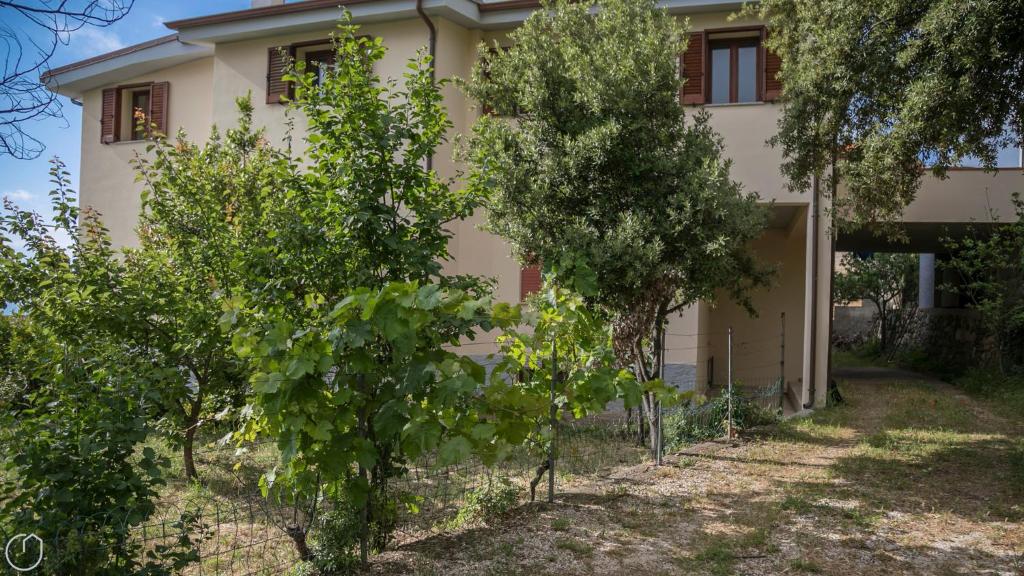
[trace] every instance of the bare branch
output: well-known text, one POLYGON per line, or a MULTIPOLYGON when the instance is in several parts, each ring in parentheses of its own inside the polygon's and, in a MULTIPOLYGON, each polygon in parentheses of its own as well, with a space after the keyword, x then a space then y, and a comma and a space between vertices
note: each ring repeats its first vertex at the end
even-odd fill
POLYGON ((8 155, 21 159, 37 158, 45 148, 45 144, 27 131, 31 121, 47 118, 63 118, 61 100, 39 80, 49 69, 49 63, 59 45, 68 45, 72 33, 87 26, 106 27, 125 17, 133 6, 134 0, 26 0, 15 2, 0 0, 0 53, 3 57, 3 67, 0 73, 0 155, 8 155))

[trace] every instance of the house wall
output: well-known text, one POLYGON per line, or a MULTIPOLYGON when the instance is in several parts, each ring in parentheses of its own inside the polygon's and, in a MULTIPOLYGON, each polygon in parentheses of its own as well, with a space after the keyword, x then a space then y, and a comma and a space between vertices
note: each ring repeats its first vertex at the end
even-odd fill
MULTIPOLYGON (((116 246, 137 244, 135 227, 141 206, 140 193, 143 185, 135 181, 136 174, 130 163, 137 155, 145 155, 146 141, 126 141, 101 145, 100 120, 102 108, 102 88, 83 93, 82 104, 82 134, 80 188, 80 206, 93 208, 101 214, 105 225, 109 228, 112 242, 116 246)), ((125 85, 138 83, 166 81, 170 82, 169 108, 167 119, 168 133, 174 133, 182 129, 201 142, 208 133, 212 120, 212 111, 208 95, 213 91, 214 58, 206 58, 162 70, 157 73, 127 79, 119 84, 125 85)))
MULTIPOLYGON (((695 365, 698 388, 709 379, 707 360, 714 357, 714 379, 722 383, 725 368, 724 331, 731 324, 737 332, 736 377, 748 380, 777 373, 778 347, 773 342, 780 330, 778 313, 786 311, 786 379, 793 382, 809 378, 809 367, 800 372, 801 359, 807 357, 810 339, 805 340, 809 281, 806 277, 809 254, 806 229, 801 225, 785 230, 770 230, 751 247, 766 260, 781 265, 776 285, 755 295, 755 305, 762 315, 755 319, 721 297, 715 302, 700 302, 670 318, 667 363, 695 365)), ((171 84, 169 129, 184 128, 194 140, 203 141, 214 123, 223 129, 236 124, 236 98, 252 94, 255 124, 266 128, 269 141, 279 145, 285 136, 285 106, 265 103, 267 51, 270 47, 327 38, 332 28, 219 44, 215 45, 214 56, 122 82, 167 81, 171 84)), ((142 143, 99 144, 101 88, 84 93, 81 193, 83 205, 93 205, 103 213, 115 245, 134 245, 140 189, 128 160, 145 151, 142 143)), ((780 169, 781 153, 765 143, 776 131, 781 106, 769 103, 706 106, 713 127, 723 136, 726 156, 733 160, 732 175, 746 190, 756 192, 761 199, 802 207, 805 223, 809 195, 787 191, 780 169)), ((445 264, 448 273, 483 275, 496 280, 498 300, 519 301, 519 265, 510 256, 510 248, 503 240, 481 230, 485 215, 479 213, 466 221, 452 224, 451 260, 445 264)), ((437 18, 437 78, 468 77, 481 40, 506 42, 507 31, 470 30, 441 18, 437 18)), ((408 58, 427 43, 427 29, 419 18, 362 24, 360 32, 381 37, 388 51, 375 70, 383 78, 401 78, 408 58)), ((454 159, 456 136, 468 133, 480 111, 451 83, 442 88, 452 124, 448 142, 439 148, 433 162, 438 174, 458 187, 462 165, 454 159)), ((695 14, 688 18, 693 30, 758 24, 755 20, 727 21, 728 12, 695 14)), ((819 357, 827 357, 827 334, 820 332, 826 324, 828 286, 819 286, 820 306, 819 357)), ((468 352, 483 355, 495 350, 484 334, 468 352)), ((304 122, 295 118, 294 146, 301 150, 304 122)), ((827 271, 828 239, 821 243, 819 262, 827 271)))
MULTIPOLYGON (((757 290, 752 294, 751 303, 756 314, 752 316, 745 308, 730 300, 727 294, 721 291, 713 304, 708 304, 706 327, 702 327, 702 340, 706 347, 706 355, 714 359, 712 378, 716 388, 726 386, 728 365, 728 330, 732 327, 733 339, 732 365, 734 382, 749 387, 765 386, 774 383, 781 373, 780 362, 783 352, 783 322, 781 314, 785 312, 785 380, 798 389, 803 376, 804 340, 805 326, 806 230, 803 225, 807 212, 801 212, 795 225, 789 228, 767 230, 749 246, 760 262, 775 267, 776 273, 770 286, 757 290)), ((706 366, 698 365, 699 383, 707 382, 706 366)))

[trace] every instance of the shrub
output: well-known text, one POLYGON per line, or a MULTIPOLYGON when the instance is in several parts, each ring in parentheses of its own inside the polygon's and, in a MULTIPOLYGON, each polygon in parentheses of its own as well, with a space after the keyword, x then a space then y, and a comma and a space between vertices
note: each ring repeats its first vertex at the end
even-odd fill
MULTIPOLYGON (((724 436, 727 432, 729 395, 726 390, 721 395, 701 406, 690 405, 665 415, 663 419, 663 442, 667 450, 676 450, 687 445, 724 436)), ((735 428, 742 429, 776 422, 778 417, 775 411, 760 406, 746 397, 735 388, 732 395, 733 403, 733 420, 735 428)))
POLYGON ((456 517, 448 527, 457 528, 469 524, 484 521, 502 516, 511 510, 518 504, 521 489, 506 477, 501 477, 470 492, 467 496, 465 504, 461 507, 456 517))
POLYGON ((315 574, 338 575, 354 574, 360 563, 359 549, 360 531, 360 520, 357 512, 351 505, 339 503, 335 508, 322 514, 312 534, 311 545, 314 559, 311 563, 315 574))

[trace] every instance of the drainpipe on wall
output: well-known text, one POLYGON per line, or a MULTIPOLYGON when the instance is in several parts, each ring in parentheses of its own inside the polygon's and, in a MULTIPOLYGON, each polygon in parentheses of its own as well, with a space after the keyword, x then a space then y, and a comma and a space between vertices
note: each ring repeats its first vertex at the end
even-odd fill
POLYGON ((817 307, 818 283, 818 267, 819 247, 818 236, 819 214, 819 176, 813 175, 812 180, 811 214, 812 222, 812 268, 811 272, 812 278, 811 301, 811 335, 809 355, 810 364, 809 381, 809 400, 803 405, 803 409, 812 409, 815 403, 816 373, 817 339, 817 321, 818 311, 817 307))
MULTIPOLYGON (((416 10, 420 17, 424 22, 428 29, 428 52, 431 59, 430 66, 430 77, 432 85, 435 81, 436 61, 436 42, 437 32, 434 24, 424 11, 423 6, 423 0, 416 0, 416 10)), ((426 159, 426 168, 428 171, 432 170, 433 164, 433 153, 426 159)))

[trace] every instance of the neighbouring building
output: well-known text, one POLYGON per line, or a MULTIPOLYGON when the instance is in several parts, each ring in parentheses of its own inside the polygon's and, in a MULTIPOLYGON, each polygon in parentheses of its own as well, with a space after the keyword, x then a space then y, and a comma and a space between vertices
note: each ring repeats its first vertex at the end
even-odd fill
MULTIPOLYGON (((135 243, 134 226, 140 207, 139 186, 128 161, 145 148, 138 138, 132 109, 141 108, 169 135, 183 128, 192 138, 203 140, 213 124, 229 127, 236 119, 235 98, 251 93, 256 106, 254 118, 275 142, 285 134, 284 107, 278 102, 290 88, 282 78, 281 50, 297 59, 320 61, 343 5, 364 33, 380 37, 389 50, 376 71, 383 77, 400 77, 406 61, 434 35, 437 77, 469 76, 481 42, 508 44, 508 34, 540 5, 534 0, 307 0, 287 3, 255 0, 251 9, 167 22, 172 34, 49 71, 43 79, 52 89, 82 104, 81 204, 95 207, 103 216, 116 245, 135 243)), ((769 226, 749 248, 779 269, 773 285, 753 297, 759 316, 752 317, 725 298, 699 303, 671 320, 667 357, 678 385, 701 388, 723 384, 728 370, 727 331, 733 328, 732 368, 735 379, 750 386, 783 378, 788 412, 825 403, 831 309, 830 283, 834 249, 876 251, 894 248, 865 232, 832 237, 827 200, 789 191, 780 170, 781 153, 765 143, 775 131, 780 113, 779 59, 761 45, 767 31, 758 19, 728 19, 742 2, 723 0, 663 0, 660 4, 679 18, 688 18, 692 34, 680 68, 687 81, 680 93, 680 106, 706 106, 733 162, 732 176, 772 206, 769 226)), ((1010 194, 1024 183, 1018 151, 1014 168, 993 174, 969 168, 951 171, 948 180, 928 178, 903 217, 911 243, 897 249, 916 252, 942 252, 938 240, 942 233, 971 222, 991 222, 994 213, 1005 221, 1013 216, 1010 194)), ((481 214, 456 226, 448 272, 483 275, 497 279, 497 299, 516 301, 539 284, 537 271, 519 266, 502 240, 479 230, 481 214)), ((467 133, 481 111, 450 84, 443 90, 455 133, 467 133)), ((437 151, 434 167, 443 178, 458 175, 450 143, 437 151)))

